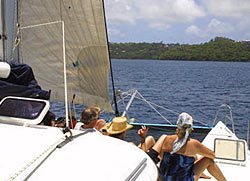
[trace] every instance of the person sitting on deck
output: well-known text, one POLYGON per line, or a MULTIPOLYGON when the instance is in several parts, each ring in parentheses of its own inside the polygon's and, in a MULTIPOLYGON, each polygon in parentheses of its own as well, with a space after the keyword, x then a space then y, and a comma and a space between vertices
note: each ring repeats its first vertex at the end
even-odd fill
POLYGON ((168 136, 165 135, 159 139, 153 147, 148 153, 153 160, 157 160, 158 153, 162 159, 160 165, 160 175, 161 179, 166 180, 198 180, 202 176, 204 176, 203 172, 206 168, 209 173, 213 176, 218 180, 226 180, 223 174, 215 162, 213 161, 215 157, 215 153, 195 139, 189 138, 189 134, 193 129, 193 119, 189 114, 185 113, 181 113, 178 118, 177 125, 176 134, 168 136), (202 157, 195 161, 196 155, 197 154, 201 155, 202 157))
MULTIPOLYGON (((94 128, 98 130, 98 131, 102 130, 100 129, 105 126, 106 122, 104 119, 98 119, 94 128)), ((99 106, 98 105, 94 105, 90 107, 90 108, 95 110, 97 113, 98 118, 99 118, 101 114, 101 110, 99 106)))
POLYGON ((50 111, 48 111, 45 116, 41 122, 40 124, 39 122, 40 125, 53 126, 55 125, 55 118, 56 118, 55 114, 50 111))
POLYGON ((56 121, 54 121, 52 126, 56 127, 65 128, 66 126, 66 118, 64 117, 58 117, 56 121))
POLYGON ((96 125, 98 121, 99 115, 97 110, 95 109, 97 108, 92 107, 88 107, 84 109, 81 114, 80 122, 79 122, 76 124, 74 129, 77 130, 82 130, 91 128, 95 128, 96 125))
MULTIPOLYGON (((124 140, 125 137, 128 130, 132 128, 133 126, 127 123, 127 118, 125 117, 115 117, 110 123, 106 125, 107 129, 106 130, 108 135, 119 139, 124 140)), ((148 128, 147 128, 144 126, 142 126, 142 128, 138 130, 138 136, 140 136, 141 140, 140 146, 139 144, 138 146, 139 148, 146 152, 148 150, 154 145, 155 141, 153 137, 151 136, 146 137, 147 131, 148 133, 148 128)))
POLYGON ((41 123, 38 124, 42 125, 56 127, 65 128, 66 126, 66 122, 65 117, 60 117, 56 119, 54 118, 56 118, 55 114, 50 111, 48 111, 41 123))

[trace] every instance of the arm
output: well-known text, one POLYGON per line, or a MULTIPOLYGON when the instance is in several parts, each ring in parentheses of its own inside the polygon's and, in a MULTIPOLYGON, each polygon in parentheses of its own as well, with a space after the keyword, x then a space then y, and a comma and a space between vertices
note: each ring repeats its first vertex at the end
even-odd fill
POLYGON ((101 119, 97 120, 95 127, 98 131, 102 131, 100 130, 103 129, 105 127, 106 123, 104 119, 101 119))
POLYGON ((146 151, 147 148, 145 140, 147 133, 149 129, 150 128, 146 128, 146 126, 142 126, 142 128, 138 130, 138 135, 141 139, 141 149, 146 152, 147 150, 146 151))
POLYGON ((197 154, 201 155, 208 158, 214 159, 215 157, 215 153, 210 149, 205 146, 197 140, 195 140, 195 146, 197 150, 197 154))

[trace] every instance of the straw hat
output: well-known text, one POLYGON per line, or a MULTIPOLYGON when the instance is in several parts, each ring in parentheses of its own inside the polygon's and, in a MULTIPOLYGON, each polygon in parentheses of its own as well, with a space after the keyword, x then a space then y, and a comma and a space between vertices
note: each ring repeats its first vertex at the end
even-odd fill
POLYGON ((0 78, 8 78, 9 74, 10 74, 11 68, 9 64, 5 62, 0 62, 0 78))
POLYGON ((127 123, 127 118, 125 117, 116 117, 111 121, 113 122, 109 123, 107 131, 110 134, 118 134, 123 132, 132 128, 133 126, 127 123))

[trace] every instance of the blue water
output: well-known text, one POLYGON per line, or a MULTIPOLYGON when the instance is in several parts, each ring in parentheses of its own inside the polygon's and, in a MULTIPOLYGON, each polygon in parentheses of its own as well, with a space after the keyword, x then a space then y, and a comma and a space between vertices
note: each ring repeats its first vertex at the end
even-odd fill
MULTIPOLYGON (((233 117, 235 121, 235 130, 238 137, 246 139, 248 122, 250 118, 250 63, 226 62, 176 61, 141 60, 112 60, 112 64, 116 89, 120 89, 124 91, 134 88, 138 90, 147 100, 172 110, 179 113, 183 112, 187 112, 195 119, 208 124, 212 124, 216 111, 221 104, 226 104, 230 105, 233 111, 233 117)), ((165 123, 167 122, 157 115, 148 105, 141 101, 134 101, 129 112, 129 117, 134 117, 137 122, 165 123)), ((159 109, 164 116, 171 122, 176 122, 178 115, 159 109)), ((52 111, 56 112, 58 116, 63 113, 61 110, 62 105, 58 103, 52 103, 52 111)), ((77 114, 81 112, 83 106, 77 106, 77 114)))

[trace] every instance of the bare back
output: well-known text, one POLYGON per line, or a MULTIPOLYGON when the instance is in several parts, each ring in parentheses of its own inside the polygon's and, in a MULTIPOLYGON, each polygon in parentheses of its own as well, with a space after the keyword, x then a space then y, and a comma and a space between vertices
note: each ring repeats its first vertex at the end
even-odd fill
MULTIPOLYGON (((184 155, 192 157, 196 157, 196 154, 213 159, 214 159, 215 156, 213 151, 208 148, 202 144, 197 140, 195 139, 189 138, 186 143, 180 150, 175 153, 179 154, 184 155)), ((166 136, 166 137, 163 143, 160 155, 162 158, 163 153, 166 152, 170 152, 173 150, 173 146, 174 142, 177 138, 177 135, 169 135, 171 136, 166 136)))

